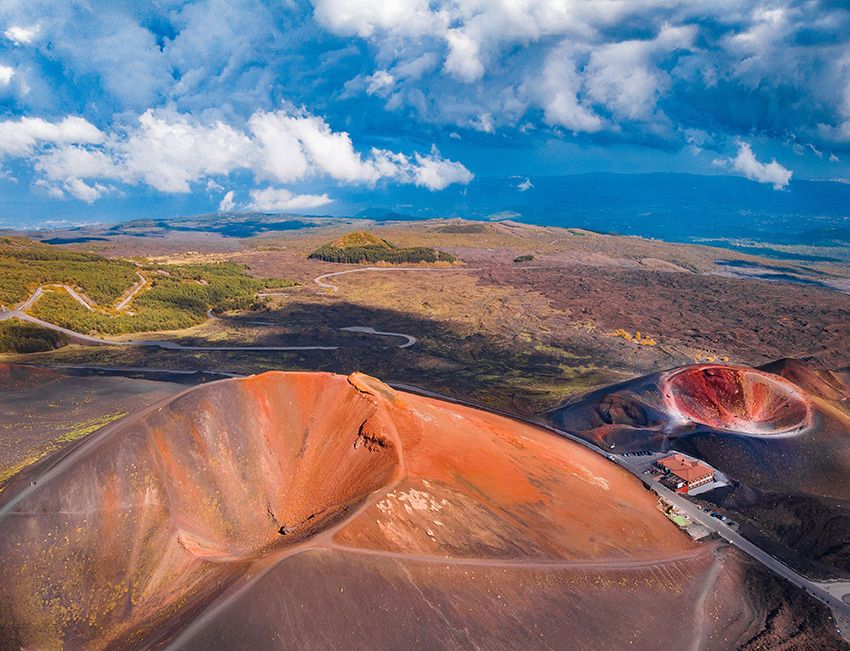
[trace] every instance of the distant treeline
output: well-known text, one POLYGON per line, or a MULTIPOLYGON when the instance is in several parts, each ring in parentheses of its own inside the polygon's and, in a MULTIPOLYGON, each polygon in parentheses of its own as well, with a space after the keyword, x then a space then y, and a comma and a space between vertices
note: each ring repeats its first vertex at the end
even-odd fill
POLYGON ((322 245, 310 254, 308 258, 340 263, 363 263, 386 262, 390 263, 445 262, 455 262, 456 258, 450 254, 426 247, 390 248, 383 246, 362 246, 341 248, 330 245, 322 245))
POLYGON ((64 334, 16 320, 0 321, 0 353, 29 353, 49 351, 61 347, 67 343, 67 338, 64 334))

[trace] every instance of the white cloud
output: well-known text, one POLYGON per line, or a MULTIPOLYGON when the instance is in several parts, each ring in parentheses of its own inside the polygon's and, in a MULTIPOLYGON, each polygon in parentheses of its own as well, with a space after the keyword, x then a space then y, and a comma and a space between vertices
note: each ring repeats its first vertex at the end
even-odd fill
POLYGON ((485 71, 484 66, 480 59, 479 44, 469 36, 459 29, 451 29, 446 34, 449 51, 444 64, 444 69, 454 76, 468 83, 478 80, 483 76, 485 71))
POLYGON ((294 194, 287 189, 270 187, 263 189, 256 189, 249 192, 252 200, 248 205, 248 209, 263 212, 278 212, 292 210, 300 210, 318 207, 331 203, 332 201, 327 194, 316 195, 310 194, 294 194))
POLYGON ((670 76, 657 67, 657 59, 672 51, 691 48, 696 34, 695 27, 672 27, 665 25, 655 39, 623 41, 594 50, 585 70, 584 86, 590 99, 604 106, 618 118, 626 120, 649 120, 653 115, 658 97, 669 86, 670 76))
POLYGON ((495 130, 492 113, 488 113, 480 114, 472 123, 474 129, 487 133, 494 133, 495 130))
POLYGON ((234 195, 234 191, 231 190, 226 193, 222 199, 219 205, 219 211, 224 212, 232 211, 235 207, 234 195))
POLYGON ((371 95, 376 94, 384 94, 392 88, 395 82, 394 76, 383 70, 378 70, 368 78, 368 83, 366 89, 367 94, 371 95))
POLYGON ((5 30, 4 35, 6 38, 12 41, 17 45, 23 45, 32 43, 39 35, 41 31, 41 26, 36 24, 28 27, 18 25, 14 25, 5 30))
POLYGON ((127 140, 110 143, 121 168, 120 179, 130 183, 143 182, 160 191, 174 193, 189 192, 191 183, 212 175, 225 175, 238 168, 249 166, 255 149, 251 140, 244 134, 230 126, 219 121, 207 125, 189 116, 167 110, 149 110, 139 117, 137 126, 128 132, 127 140))
POLYGON ((833 153, 831 153, 829 157, 829 161, 834 163, 840 161, 839 157, 837 156, 833 153))
MULTIPOLYGON (((412 157, 402 153, 373 148, 366 156, 357 151, 348 133, 333 131, 325 120, 302 109, 290 107, 271 112, 258 111, 248 120, 247 131, 220 121, 203 121, 170 109, 147 110, 134 122, 105 134, 81 118, 69 117, 57 123, 34 118, 0 122, 0 155, 28 157, 42 182, 85 201, 92 201, 109 189, 101 183, 108 180, 133 185, 143 184, 164 193, 190 193, 193 183, 204 182, 207 190, 222 189, 215 179, 246 170, 257 179, 289 184, 315 177, 328 177, 340 182, 371 185, 382 179, 440 190, 453 183, 469 183, 473 175, 461 163, 444 159, 435 148, 426 155, 414 153, 412 157)), ((276 195, 257 198, 270 205, 275 202, 292 207, 312 207, 319 204, 302 205, 304 201, 330 200, 323 195, 283 195, 278 188, 276 195)), ((221 203, 228 206, 233 200, 231 191, 221 203)))
POLYGON ((530 179, 526 178, 525 180, 520 183, 516 186, 519 191, 524 192, 528 190, 533 188, 534 186, 530 180, 530 179))
POLYGON ((432 148, 432 152, 427 156, 415 154, 416 163, 412 168, 414 183, 418 186, 425 187, 431 191, 441 190, 453 184, 468 184, 474 177, 465 166, 458 162, 447 160, 442 158, 436 148, 432 148))
POLYGON ((44 190, 49 197, 57 199, 61 199, 64 198, 65 194, 61 188, 50 184, 46 180, 40 179, 35 181, 34 185, 44 190))
POLYGON ((290 182, 304 178, 312 169, 317 169, 337 180, 349 182, 374 182, 380 177, 373 164, 366 160, 355 150, 349 134, 345 132, 333 132, 328 124, 321 118, 312 115, 303 110, 267 112, 260 112, 251 117, 250 126, 262 148, 262 166, 271 177, 281 182, 290 182))
POLYGON ((780 164, 774 159, 769 163, 762 163, 757 160, 749 144, 744 142, 738 142, 738 152, 735 158, 728 161, 734 170, 740 173, 748 179, 762 183, 768 183, 773 185, 774 189, 780 190, 788 185, 792 176, 793 172, 780 164))
POLYGON ((389 31, 409 36, 421 36, 443 28, 447 25, 448 16, 440 12, 432 12, 429 0, 359 0, 355 3, 348 0, 314 0, 315 16, 317 20, 339 34, 353 36, 369 37, 380 31, 389 31))
POLYGON ((36 146, 42 144, 58 145, 67 144, 96 144, 104 141, 104 134, 93 125, 83 118, 73 116, 69 116, 58 122, 51 122, 40 118, 22 117, 17 120, 0 121, 0 155, 23 156, 31 154, 36 146))
POLYGON ((542 72, 537 81, 532 84, 533 91, 544 111, 544 120, 551 125, 560 125, 576 132, 596 132, 603 128, 603 120, 578 97, 582 82, 574 61, 575 49, 571 43, 564 42, 547 56, 542 72))
POLYGON ((86 183, 78 178, 70 178, 63 186, 66 191, 74 197, 87 203, 91 203, 98 199, 106 190, 105 186, 98 184, 90 185, 86 183))
POLYGON ((15 69, 11 67, 6 65, 0 64, 0 86, 5 86, 10 83, 12 78, 15 74, 15 69))

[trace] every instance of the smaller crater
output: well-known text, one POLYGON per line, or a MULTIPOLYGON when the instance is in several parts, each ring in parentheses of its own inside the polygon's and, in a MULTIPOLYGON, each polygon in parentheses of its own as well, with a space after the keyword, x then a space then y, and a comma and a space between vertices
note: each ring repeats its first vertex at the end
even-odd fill
POLYGON ((792 383, 782 377, 750 368, 725 365, 696 365, 677 370, 665 377, 661 386, 665 401, 672 416, 717 430, 762 437, 786 436, 800 433, 812 423, 812 409, 810 403, 792 383))

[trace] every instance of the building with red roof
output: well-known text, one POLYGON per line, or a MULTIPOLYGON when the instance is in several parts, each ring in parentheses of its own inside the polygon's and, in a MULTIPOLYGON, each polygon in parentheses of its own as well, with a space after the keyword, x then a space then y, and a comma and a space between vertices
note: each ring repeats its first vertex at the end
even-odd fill
POLYGON ((692 489, 710 482, 714 480, 714 469, 698 460, 690 458, 678 453, 674 453, 658 460, 656 464, 665 474, 678 492, 686 493, 692 489))

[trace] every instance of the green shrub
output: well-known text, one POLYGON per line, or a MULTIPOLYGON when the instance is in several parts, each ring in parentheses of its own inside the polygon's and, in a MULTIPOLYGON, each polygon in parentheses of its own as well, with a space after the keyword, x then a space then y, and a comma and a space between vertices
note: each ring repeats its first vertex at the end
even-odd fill
POLYGON ((334 247, 330 245, 323 245, 310 254, 308 258, 340 263, 364 263, 387 262, 391 263, 444 262, 455 262, 456 258, 450 254, 425 247, 395 248, 388 249, 384 247, 366 246, 343 248, 334 247))
POLYGON ((16 320, 0 321, 0 352, 27 353, 42 352, 56 349, 67 344, 67 338, 64 334, 38 326, 16 320))

